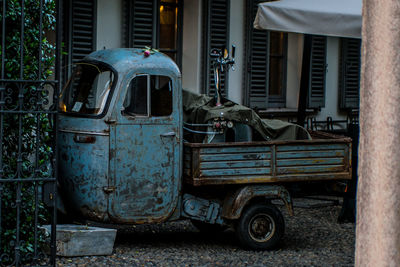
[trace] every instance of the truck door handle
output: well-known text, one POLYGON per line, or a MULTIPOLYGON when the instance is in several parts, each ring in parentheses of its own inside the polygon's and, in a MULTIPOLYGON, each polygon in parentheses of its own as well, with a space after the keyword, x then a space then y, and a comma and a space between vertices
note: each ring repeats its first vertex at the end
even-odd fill
POLYGON ((73 137, 74 142, 79 143, 95 143, 96 139, 94 136, 84 135, 79 134, 75 134, 74 139, 73 137))
POLYGON ((176 133, 174 132, 166 132, 168 133, 164 133, 159 136, 163 137, 175 137, 176 135, 176 133))

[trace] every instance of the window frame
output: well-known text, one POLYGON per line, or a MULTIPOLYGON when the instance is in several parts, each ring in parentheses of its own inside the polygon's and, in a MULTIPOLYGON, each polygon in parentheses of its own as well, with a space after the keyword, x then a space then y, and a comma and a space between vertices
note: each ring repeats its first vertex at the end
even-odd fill
POLYGON ((75 117, 87 118, 96 119, 100 119, 104 117, 110 111, 110 107, 111 99, 113 98, 115 89, 118 83, 118 73, 115 69, 115 68, 108 64, 100 61, 92 60, 84 60, 86 61, 81 61, 77 63, 82 63, 97 64, 102 65, 106 67, 111 71, 112 71, 114 76, 114 80, 109 92, 107 100, 101 113, 97 114, 84 114, 72 112, 61 112, 58 107, 60 114, 75 117))
MULTIPOLYGON (((161 52, 166 53, 176 53, 176 63, 180 69, 182 68, 183 44, 182 46, 183 38, 183 0, 178 0, 178 3, 170 3, 163 0, 152 0, 151 3, 152 9, 151 13, 152 18, 151 33, 151 41, 146 45, 153 48, 157 49, 161 52), (159 48, 160 28, 160 5, 173 5, 178 8, 177 27, 178 31, 177 32, 176 49, 165 49, 159 48)), ((133 48, 144 48, 144 45, 139 46, 134 44, 135 22, 134 20, 135 4, 136 1, 144 3, 149 2, 144 0, 124 0, 122 5, 123 23, 122 32, 124 47, 133 48)))
POLYGON ((270 49, 271 44, 270 37, 271 31, 268 31, 268 37, 267 43, 268 41, 267 62, 267 79, 266 90, 267 102, 268 108, 275 108, 280 107, 278 108, 286 107, 286 103, 287 81, 287 68, 288 46, 288 33, 284 33, 283 49, 282 47, 283 52, 282 59, 282 77, 281 81, 282 90, 281 95, 277 96, 272 96, 268 93, 270 93, 270 82, 269 84, 271 74, 270 69, 271 64, 270 63, 271 56, 270 49))
POLYGON ((286 108, 287 80, 287 68, 288 46, 288 34, 284 33, 283 51, 282 78, 281 82, 282 88, 282 93, 278 96, 273 96, 269 95, 270 63, 270 31, 264 31, 254 29, 253 24, 256 13, 258 3, 266 1, 264 0, 246 0, 246 19, 245 30, 246 34, 245 39, 245 49, 244 84, 243 89, 244 99, 244 104, 252 108, 255 108, 259 110, 266 110, 270 108, 286 108), (253 75, 252 70, 254 66, 253 63, 253 38, 257 39, 258 43, 261 40, 260 35, 265 33, 263 46, 266 46, 265 53, 265 76, 261 78, 265 82, 262 94, 254 92, 252 89, 253 82, 256 83, 253 79, 253 75), (260 103, 260 106, 256 105, 260 103))
POLYGON ((174 112, 174 84, 173 80, 170 76, 166 75, 159 74, 145 73, 136 73, 133 78, 129 80, 126 91, 121 103, 122 103, 122 108, 124 108, 124 103, 127 96, 128 95, 131 84, 137 77, 147 76, 146 97, 146 108, 147 114, 138 114, 134 113, 130 114, 124 114, 124 110, 121 110, 121 116, 128 119, 141 118, 165 118, 172 117, 174 112), (171 112, 167 115, 153 115, 152 112, 152 97, 151 78, 152 76, 165 77, 169 79, 169 83, 171 83, 171 112))

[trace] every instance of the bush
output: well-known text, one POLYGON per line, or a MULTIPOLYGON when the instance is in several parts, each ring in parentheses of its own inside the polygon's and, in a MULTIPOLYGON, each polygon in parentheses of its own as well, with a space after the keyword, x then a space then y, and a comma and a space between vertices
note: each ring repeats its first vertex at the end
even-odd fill
MULTIPOLYGON (((56 87, 51 87, 48 83, 28 82, 3 82, 2 98, 4 102, 2 109, 8 112, 2 112, 2 141, 0 171, 0 179, 20 179, 54 177, 53 169, 51 163, 53 156, 52 144, 53 140, 52 123, 53 119, 49 113, 43 112, 53 108, 49 99, 56 87)), ((54 69, 55 47, 45 36, 55 32, 55 0, 43 0, 43 10, 40 11, 40 0, 7 0, 5 20, 6 32, 1 34, 6 38, 5 46, 4 65, 5 79, 11 80, 44 81, 51 77, 54 69), (22 11, 21 2, 24 2, 24 42, 22 48, 22 54, 20 44, 22 11), (39 28, 40 14, 42 14, 42 29, 39 28), (21 54, 24 68, 21 74, 21 54), (41 51, 42 58, 39 66, 39 51, 41 51), (40 29, 43 33, 40 39, 40 29)), ((21 262, 31 261, 34 256, 36 245, 42 241, 43 237, 39 232, 35 235, 35 223, 42 224, 48 222, 46 211, 40 199, 41 182, 27 182, 0 182, 0 194, 1 198, 0 209, 1 222, 0 235, 0 263, 5 264, 13 263, 18 245, 21 262), (18 228, 19 230, 19 244, 16 244, 18 228)), ((3 50, 0 42, 0 56, 3 50)), ((3 19, 1 9, 0 23, 3 19)))

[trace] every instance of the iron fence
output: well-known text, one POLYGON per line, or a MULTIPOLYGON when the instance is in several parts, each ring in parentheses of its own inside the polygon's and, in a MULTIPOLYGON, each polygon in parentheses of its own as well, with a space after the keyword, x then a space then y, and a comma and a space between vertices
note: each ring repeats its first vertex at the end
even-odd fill
POLYGON ((0 108, 0 220, 0 266, 41 265, 55 265, 56 248, 55 244, 57 167, 57 100, 60 89, 60 55, 61 43, 60 18, 61 2, 56 0, 0 0, 1 44, 0 108), (50 224, 52 229, 47 236, 41 225, 50 224), (47 200, 47 205, 43 204, 47 200))

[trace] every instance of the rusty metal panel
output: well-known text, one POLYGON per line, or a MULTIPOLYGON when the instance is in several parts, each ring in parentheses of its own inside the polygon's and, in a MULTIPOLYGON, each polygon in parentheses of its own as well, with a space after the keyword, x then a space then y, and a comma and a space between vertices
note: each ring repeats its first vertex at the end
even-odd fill
POLYGON ((185 181, 195 186, 211 184, 233 184, 256 183, 275 183, 280 182, 346 179, 351 179, 351 164, 350 160, 351 146, 351 139, 323 133, 313 132, 314 136, 322 137, 321 139, 290 141, 257 142, 237 143, 195 144, 185 144, 186 150, 185 160, 191 162, 192 170, 185 169, 185 181), (196 154, 192 152, 195 148, 201 152, 196 154))
POLYGON ((225 160, 227 161, 223 161, 213 162, 214 161, 206 162, 200 162, 200 167, 202 170, 213 169, 230 168, 234 169, 247 168, 257 168, 270 167, 270 160, 259 160, 249 161, 251 160, 243 161, 231 161, 225 160))
POLYGON ((240 147, 218 147, 204 148, 200 149, 200 159, 199 163, 200 177, 218 177, 229 176, 252 175, 265 175, 271 173, 271 161, 270 163, 271 155, 271 149, 267 146, 242 146, 240 147))
POLYGON ((115 93, 111 95, 111 99, 103 117, 86 117, 76 114, 69 116, 62 116, 60 123, 60 130, 65 133, 59 139, 60 151, 64 158, 60 165, 61 173, 61 181, 65 186, 65 200, 73 206, 86 218, 103 221, 109 221, 117 223, 148 223, 165 221, 170 218, 176 218, 180 213, 180 205, 181 179, 183 164, 181 159, 182 151, 182 115, 181 74, 175 63, 167 56, 160 53, 155 53, 145 58, 141 49, 113 49, 96 51, 85 58, 84 61, 93 62, 103 62, 109 64, 118 74, 115 93), (130 81, 139 74, 168 76, 173 84, 170 88, 172 95, 172 114, 164 116, 122 116, 123 104, 130 81), (75 135, 94 136, 96 142, 88 143, 74 142, 75 135))
POLYGON ((300 174, 323 173, 329 173, 342 172, 346 171, 345 157, 348 144, 312 144, 312 143, 307 146, 303 145, 285 145, 277 147, 278 154, 277 155, 277 174, 300 174))
POLYGON ((112 116, 115 120, 113 127, 115 127, 115 139, 111 145, 115 147, 114 174, 111 178, 111 183, 116 189, 110 196, 108 211, 111 221, 121 223, 136 223, 134 224, 161 222, 166 220, 175 214, 179 214, 179 202, 181 187, 181 178, 183 166, 182 155, 182 103, 180 73, 171 59, 157 52, 146 58, 136 50, 117 49, 116 58, 107 60, 115 60, 114 66, 123 74, 119 93, 113 107, 112 116), (126 115, 121 112, 130 82, 138 75, 144 74, 164 76, 169 78, 172 84, 171 90, 172 94, 172 113, 168 115, 140 115, 136 116, 126 115), (126 62, 130 58, 137 62, 126 62), (126 59, 120 58, 125 55, 126 59))
POLYGON ((221 216, 222 210, 220 203, 215 201, 211 201, 206 199, 199 198, 189 194, 183 194, 183 205, 182 216, 188 218, 213 224, 223 224, 224 222, 221 216))
POLYGON ((142 124, 120 125, 116 125, 115 154, 115 175, 113 181, 113 185, 116 189, 111 195, 109 213, 113 221, 120 222, 149 222, 161 220, 169 216, 174 209, 177 201, 178 179, 175 172, 179 165, 175 164, 180 162, 175 158, 178 153, 176 150, 176 143, 173 138, 161 138, 160 134, 171 131, 176 130, 174 125, 148 125, 141 123, 142 124))
POLYGON ((298 145, 300 144, 294 145, 281 145, 277 147, 277 151, 279 152, 288 151, 306 151, 325 150, 329 150, 342 149, 347 146, 343 144, 334 144, 330 143, 320 144, 314 144, 312 141, 311 144, 305 145, 298 145))
POLYGON ((306 158, 315 158, 336 157, 344 157, 345 153, 344 154, 344 149, 339 149, 341 150, 335 150, 315 151, 302 151, 302 150, 286 152, 278 152, 277 155, 277 160, 282 159, 306 158))
POLYGON ((273 199, 280 198, 285 204, 288 210, 290 215, 294 215, 293 210, 293 203, 289 193, 283 186, 273 185, 250 185, 241 187, 235 191, 229 192, 226 197, 223 206, 222 217, 232 220, 233 219, 238 219, 241 215, 243 209, 251 199, 256 198, 262 197, 265 199, 273 199))
POLYGON ((60 155, 59 159, 60 177, 59 181, 61 186, 64 199, 68 208, 78 214, 87 218, 99 221, 104 221, 108 220, 107 209, 108 196, 104 190, 108 187, 109 163, 108 159, 109 155, 109 133, 107 125, 96 120, 89 120, 81 118, 73 118, 60 116, 58 142, 60 155), (82 142, 87 139, 90 142, 82 142), (73 125, 70 121, 73 120, 73 125))
POLYGON ((292 159, 284 159, 277 161, 277 167, 297 166, 312 165, 331 165, 338 164, 343 165, 345 164, 344 159, 345 158, 341 158, 337 157, 339 158, 312 158, 292 159))

